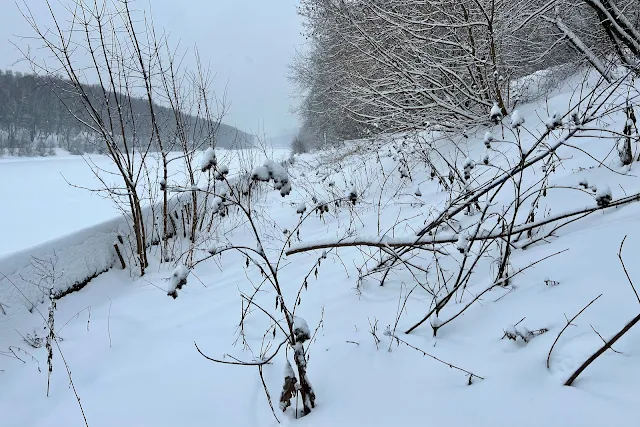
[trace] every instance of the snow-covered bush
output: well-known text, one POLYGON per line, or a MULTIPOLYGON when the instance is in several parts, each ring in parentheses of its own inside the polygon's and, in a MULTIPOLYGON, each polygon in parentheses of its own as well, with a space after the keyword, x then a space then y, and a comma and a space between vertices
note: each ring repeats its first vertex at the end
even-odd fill
MULTIPOLYGON (((197 195, 200 205, 204 204, 212 218, 217 217, 222 221, 227 220, 228 212, 233 211, 239 214, 238 225, 249 231, 254 243, 234 242, 231 233, 224 238, 228 241, 222 245, 215 238, 204 246, 201 252, 191 250, 186 257, 186 265, 178 264, 169 280, 167 294, 175 299, 179 291, 187 282, 191 267, 214 257, 223 257, 226 252, 234 251, 243 255, 245 268, 256 268, 264 279, 257 289, 275 293, 277 314, 269 315, 271 320, 277 317, 285 317, 278 325, 269 324, 268 331, 273 329, 271 337, 276 338, 277 329, 287 334, 271 356, 263 354, 260 363, 268 363, 286 345, 293 353, 297 376, 290 366, 286 371, 284 388, 281 397, 280 406, 284 411, 291 405, 290 400, 295 397, 301 398, 303 415, 310 413, 315 404, 315 394, 306 375, 307 362, 304 345, 311 339, 311 333, 305 320, 293 314, 301 302, 300 294, 309 284, 305 277, 296 300, 289 302, 285 299, 279 277, 279 265, 285 251, 274 252, 269 249, 274 240, 261 209, 256 208, 253 194, 269 183, 283 198, 291 193, 292 183, 286 168, 290 163, 281 163, 268 159, 258 166, 245 167, 250 173, 239 175, 240 184, 230 181, 230 168, 218 161, 213 150, 206 150, 200 170, 215 178, 207 186, 171 187, 167 188, 180 194, 197 195), (198 260, 196 254, 204 252, 198 260)), ((306 203, 298 203, 296 211, 300 216, 296 227, 283 229, 284 246, 290 245, 291 240, 299 237, 299 227, 312 212, 307 213, 306 203)), ((243 306, 258 306, 261 312, 268 313, 253 297, 242 294, 243 306)), ((240 321, 243 341, 248 345, 244 332, 245 313, 240 321)), ((353 203, 357 196, 354 188, 345 198, 353 203)), ((322 212, 328 211, 328 204, 321 205, 322 212)), ((324 257, 320 257, 315 266, 317 278, 317 268, 324 257)), ((219 360, 204 356, 213 361, 219 360)), ((187 211, 191 205, 186 204, 187 211)))

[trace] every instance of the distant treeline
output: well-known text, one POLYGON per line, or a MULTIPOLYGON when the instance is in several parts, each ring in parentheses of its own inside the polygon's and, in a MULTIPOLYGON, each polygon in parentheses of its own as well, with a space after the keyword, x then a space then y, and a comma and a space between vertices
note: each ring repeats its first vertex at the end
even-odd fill
MULTIPOLYGON (((50 76, 40 76, 0 70, 0 155, 33 156, 54 155, 56 146, 66 150, 73 154, 100 153, 105 149, 99 134, 93 132, 82 120, 87 120, 89 116, 77 94, 71 87, 70 83, 61 78, 50 76)), ((124 132, 136 136, 130 140, 135 141, 136 149, 149 147, 152 152, 156 148, 152 138, 148 104, 145 98, 112 94, 113 106, 117 98, 122 107, 134 112, 130 117, 137 117, 137 123, 131 123, 124 132)), ((224 123, 219 123, 215 137, 216 147, 231 148, 243 146, 253 141, 252 136, 224 123)), ((190 137, 191 144, 199 145, 204 140, 210 141, 207 134, 212 127, 207 124, 204 119, 183 113, 182 118, 190 137)), ((160 119, 162 137, 166 141, 170 141, 169 146, 176 140, 172 136, 176 134, 174 111, 163 106, 154 105, 155 116, 160 119)), ((95 93, 95 99, 104 99, 101 87, 87 85, 86 92, 91 95, 95 93)), ((106 107, 102 113, 107 118, 106 107)))

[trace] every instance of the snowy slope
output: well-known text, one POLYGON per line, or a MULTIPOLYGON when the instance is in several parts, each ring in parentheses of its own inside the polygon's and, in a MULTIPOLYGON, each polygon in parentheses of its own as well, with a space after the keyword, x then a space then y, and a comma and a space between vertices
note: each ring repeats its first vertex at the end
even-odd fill
MULTIPOLYGON (((428 312, 433 299, 406 269, 396 267, 381 287, 379 273, 358 281, 358 275, 375 265, 376 250, 349 247, 330 252, 314 273, 321 250, 286 256, 280 276, 286 298, 293 300, 306 275, 311 272, 296 315, 305 318, 315 336, 309 350, 309 377, 317 395, 315 411, 296 421, 290 409, 284 414, 276 408, 286 364, 284 352, 264 367, 264 378, 282 424, 306 426, 467 426, 635 426, 640 376, 640 329, 631 330, 581 375, 571 388, 562 384, 603 342, 594 329, 607 340, 640 311, 640 307, 617 257, 622 239, 627 235, 623 254, 630 277, 640 281, 640 267, 633 259, 640 249, 640 203, 597 211, 560 229, 553 238, 513 252, 510 271, 517 272, 506 287, 495 287, 434 336, 428 321, 410 334, 402 334, 428 312), (545 366, 550 347, 569 319, 600 294, 599 298, 565 330, 552 352, 549 369, 545 366), (387 327, 405 342, 474 375, 470 386, 468 375, 387 336, 387 327), (504 339, 505 332, 548 330, 527 342, 504 339)), ((243 346, 238 327, 243 306, 240 292, 251 293, 262 277, 240 254, 229 252, 197 265, 176 300, 165 295, 173 267, 154 265, 149 274, 133 282, 125 272, 112 271, 97 277, 88 287, 59 301, 56 319, 61 348, 90 426, 137 426, 212 425, 256 426, 277 425, 268 405, 257 368, 214 363, 199 355, 193 344, 213 358, 252 360, 258 353, 271 320, 256 308, 245 320, 243 332, 251 351, 243 346)), ((421 145, 399 139, 349 142, 339 149, 300 156, 289 170, 294 192, 285 199, 272 190, 258 205, 264 212, 260 224, 272 232, 266 252, 276 260, 284 230, 296 227, 301 201, 310 211, 315 204, 357 192, 357 204, 342 203, 320 217, 314 213, 301 225, 299 246, 346 238, 388 235, 388 241, 410 237, 447 205, 448 197, 417 155, 421 145)), ((85 425, 59 353, 55 354, 50 397, 46 397, 46 351, 29 347, 12 332, 1 331, 0 348, 15 351, 0 359, 0 411, 9 426, 66 426, 85 425)), ((607 156, 616 142, 588 131, 571 142, 582 150, 565 146, 556 151, 560 160, 539 209, 546 216, 596 204, 593 193, 567 189, 584 180, 601 190, 608 185, 614 200, 640 192, 639 166, 620 167, 616 154, 607 156)), ((472 173, 478 186, 496 170, 511 166, 519 150, 513 143, 494 141, 488 154, 493 169, 480 167, 486 151, 483 141, 486 129, 482 127, 457 140, 459 151, 447 139, 435 138, 440 151, 462 168, 467 157, 477 163, 472 173)), ((580 79, 576 77, 543 101, 518 107, 527 129, 510 130, 508 118, 493 131, 497 140, 513 141, 519 131, 523 147, 531 144, 555 110, 565 112, 576 97, 580 79)), ((450 319, 494 283, 495 265, 489 257, 480 262, 468 287, 431 322, 450 319)), ((255 242, 236 216, 229 215, 216 238, 254 246, 255 242)), ((460 255, 456 250, 457 232, 437 236, 453 236, 440 261, 453 275, 460 255)), ((42 333, 43 319, 36 313, 23 319, 19 333, 42 333)), ((622 128, 625 116, 618 111, 600 119, 599 127, 622 128)), ((273 310, 274 294, 264 291, 255 297, 263 308, 273 310)), ((497 213, 513 199, 508 187, 492 208, 497 213)), ((523 178, 532 183, 544 176, 537 166, 523 178)), ((460 225, 472 224, 475 216, 458 215, 460 225)), ((418 265, 430 258, 423 254, 411 260, 418 265)), ((274 346, 283 339, 280 331, 273 340, 274 346)), ((429 272, 427 283, 439 283, 429 272)), ((430 159, 441 167, 443 159, 430 159)), ((46 305, 38 308, 46 317, 46 305)))

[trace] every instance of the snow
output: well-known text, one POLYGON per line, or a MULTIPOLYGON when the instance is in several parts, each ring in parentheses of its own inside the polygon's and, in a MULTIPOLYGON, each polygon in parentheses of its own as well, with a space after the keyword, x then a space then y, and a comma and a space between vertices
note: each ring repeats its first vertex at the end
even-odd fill
POLYGON ((491 142, 492 142, 496 139, 490 131, 487 131, 484 136, 484 143, 487 149, 491 148, 491 142))
POLYGON ((512 128, 517 128, 521 126, 525 123, 525 119, 520 110, 514 110, 511 115, 511 124, 512 128))
MULTIPOLYGON (((8 159, 0 158, 0 182, 4 183, 0 188, 0 201, 12 202, 0 209, 0 222, 3 226, 0 242, 0 257, 45 242, 86 227, 114 218, 118 215, 110 201, 90 192, 67 185, 65 179, 72 183, 89 187, 97 185, 97 181, 82 158, 75 156, 56 156, 39 159, 8 159)), ((106 162, 98 162, 99 166, 104 167, 106 162)))
POLYGON ((206 172, 217 164, 217 160, 214 148, 212 147, 208 147, 203 154, 201 159, 200 166, 202 172, 206 172))
POLYGON ((556 111, 547 119, 545 123, 548 129, 552 130, 562 126, 562 116, 556 111))
MULTIPOLYGON (((433 307, 431 294, 443 285, 434 268, 421 276, 434 289, 422 289, 406 268, 395 269, 382 287, 376 274, 359 278, 360 267, 373 267, 381 248, 346 247, 288 255, 276 265, 277 254, 285 245, 289 251, 322 242, 377 242, 386 249, 418 237, 415 232, 448 207, 449 196, 420 161, 410 165, 413 183, 397 175, 399 163, 388 156, 377 163, 377 152, 387 148, 365 142, 347 142, 343 148, 302 155, 286 170, 293 200, 334 200, 333 193, 341 197, 356 183, 362 203, 329 206, 323 217, 311 214, 289 249, 279 229, 294 229, 301 218, 277 192, 268 191, 257 205, 265 212, 259 223, 273 237, 260 248, 279 270, 279 281, 291 311, 305 276, 321 261, 317 276, 311 273, 294 312, 296 326, 310 333, 318 328, 314 339, 303 343, 308 360, 308 376, 314 386, 317 406, 309 416, 295 421, 290 407, 284 415, 277 407, 284 374, 295 374, 283 351, 261 370, 282 425, 319 426, 424 426, 425 422, 440 426, 634 426, 640 397, 636 391, 640 378, 640 329, 632 329, 607 351, 579 377, 572 388, 561 385, 603 343, 592 327, 607 340, 638 313, 638 304, 617 256, 622 239, 627 236, 623 253, 630 278, 640 280, 640 266, 632 260, 640 248, 640 203, 612 206, 566 224, 549 238, 523 250, 513 247, 510 285, 495 285, 495 260, 482 258, 464 292, 411 334, 402 334, 433 307), (546 365, 549 349, 567 321, 600 293, 604 295, 565 330, 546 365), (420 350, 484 378, 469 382, 467 376, 394 339, 394 335, 420 350), (506 330, 526 337, 544 328, 549 330, 527 341, 502 339, 506 330), (424 204, 415 205, 415 183, 420 183, 424 204), (459 311, 490 287, 471 307, 447 324, 459 311), (336 188, 327 188, 322 178, 333 178, 336 188)), ((139 425, 158 427, 184 425, 276 426, 257 368, 213 363, 196 352, 194 341, 205 355, 225 360, 260 360, 263 344, 269 353, 285 339, 283 331, 265 335, 285 315, 275 307, 274 292, 257 292, 255 302, 275 319, 254 306, 242 324, 249 351, 238 334, 241 314, 246 305, 240 293, 251 296, 265 279, 253 264, 246 269, 243 255, 227 251, 194 267, 188 283, 175 300, 166 296, 167 285, 177 266, 159 263, 153 256, 146 276, 132 279, 125 271, 112 270, 93 279, 89 286, 58 301, 56 315, 61 347, 90 426, 139 425)), ((50 397, 46 397, 46 350, 27 346, 18 335, 42 330, 42 320, 36 310, 15 317, 8 328, 5 315, 0 317, 0 351, 21 346, 38 361, 20 352, 25 363, 12 357, 0 357, 0 408, 5 426, 84 425, 59 352, 55 353, 50 397)), ((540 200, 539 223, 596 206, 593 194, 569 189, 578 182, 597 183, 598 194, 615 196, 611 203, 640 192, 637 161, 628 172, 607 156, 613 145, 593 131, 572 142, 602 160, 606 168, 577 149, 558 145, 557 153, 563 162, 550 177, 548 195, 540 200), (625 189, 613 195, 607 188, 625 189)), ((582 79, 578 76, 542 101, 518 106, 532 131, 519 133, 524 147, 529 148, 535 135, 546 131, 545 110, 565 111, 582 79)), ((455 231, 435 231, 418 239, 425 243, 447 243, 438 257, 448 275, 455 274, 461 256, 454 248, 479 216, 455 214, 455 231)), ((494 169, 507 170, 519 154, 512 142, 492 141, 491 168, 477 164, 478 189, 494 169)), ((466 157, 478 159, 486 152, 483 128, 462 145, 463 157, 445 140, 437 148, 459 168, 466 157)), ((257 243, 232 213, 221 224, 219 237, 254 248, 257 243)), ((106 224, 66 237, 54 246, 61 251, 68 242, 80 246, 106 224)), ((496 217, 512 200, 511 181, 505 181, 506 190, 493 202, 490 213, 496 217)), ((602 116, 608 126, 618 130, 626 118, 620 113, 602 116)), ((84 253, 61 255, 61 266, 92 253, 89 245, 84 253)), ((539 166, 522 177, 528 184, 541 180, 539 166)), ((464 238, 470 258, 481 244, 464 238)), ((409 260, 427 268, 424 253, 409 260)), ((552 230, 553 223, 536 229, 537 236, 552 230)), ((505 129, 504 141, 514 141, 515 131, 505 129)), ((480 231, 479 237, 499 233, 489 227, 480 231)), ((550 141, 554 145, 568 135, 566 130, 550 141)), ((104 238, 104 248, 115 240, 112 233, 104 238)), ((225 246, 226 241, 207 245, 208 250, 225 246)), ((28 251, 11 259, 27 260, 28 251)), ((44 313, 46 302, 35 307, 44 313)))
POLYGON ((612 197, 612 192, 609 186, 609 185, 604 184, 606 185, 600 185, 597 190, 596 195, 596 199, 602 198, 606 198, 611 199, 612 197))
POLYGON ((221 165, 217 166, 217 169, 214 175, 215 180, 224 181, 229 173, 229 169, 228 165, 224 164, 225 165, 221 165))
POLYGON ((251 175, 253 179, 261 181, 269 181, 270 177, 270 172, 267 166, 259 166, 254 168, 251 175))
POLYGON ((463 253, 463 254, 467 252, 468 246, 468 238, 465 234, 460 234, 456 242, 456 248, 457 248, 459 252, 463 253))
POLYGON ((285 364, 284 371, 284 375, 285 379, 287 377, 294 378, 295 376, 295 374, 291 365, 288 361, 285 364))
POLYGON ((605 206, 610 204, 612 200, 612 193, 610 188, 606 183, 605 185, 601 185, 597 187, 596 194, 596 201, 599 206, 605 206))
MULTIPOLYGON (((120 212, 109 199, 103 197, 99 194, 79 187, 94 189, 100 185, 82 156, 59 155, 44 158, 0 158, 0 182, 11 184, 19 177, 19 185, 0 185, 0 200, 12 202, 13 209, 0 209, 0 224, 11 224, 3 228, 0 243, 0 257, 38 246, 44 242, 51 241, 73 233, 80 229, 93 226, 120 216, 120 212)), ((265 156, 257 150, 230 150, 218 149, 219 159, 223 159, 230 170, 237 171, 242 158, 253 157, 259 159, 265 156)), ((105 171, 113 172, 115 167, 107 156, 92 155, 85 158, 105 171)), ((170 162, 169 185, 183 184, 184 175, 179 168, 180 161, 170 162)), ((270 158, 280 160, 289 155, 289 149, 268 150, 270 158)), ((150 170, 159 170, 158 159, 153 156, 148 158, 150 170)), ((182 153, 171 153, 170 158, 178 157, 182 153)), ((108 183, 114 181, 109 175, 108 183)))
POLYGON ((297 341, 305 341, 311 337, 311 331, 305 319, 297 316, 293 320, 293 326, 297 341))
POLYGON ((177 290, 182 290, 183 286, 187 284, 187 278, 189 274, 189 269, 182 264, 178 264, 174 270, 170 279, 169 280, 169 285, 167 291, 167 295, 173 297, 174 299, 177 298, 178 294, 177 290))
POLYGON ((502 112, 500 108, 497 103, 494 103, 491 109, 490 114, 490 119, 493 121, 499 121, 502 117, 502 112))
POLYGON ((472 159, 468 157, 464 162, 463 164, 463 168, 466 170, 470 170, 474 168, 475 167, 475 163, 472 159))

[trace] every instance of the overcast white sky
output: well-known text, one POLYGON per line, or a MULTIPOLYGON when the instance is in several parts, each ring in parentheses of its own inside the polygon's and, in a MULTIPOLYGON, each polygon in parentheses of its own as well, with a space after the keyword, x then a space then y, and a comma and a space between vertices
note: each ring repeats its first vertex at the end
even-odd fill
MULTIPOLYGON (((139 0, 137 7, 151 7, 156 25, 170 32, 173 42, 178 40, 184 48, 197 44, 204 64, 209 63, 212 71, 217 74, 214 88, 220 92, 227 86, 228 97, 232 104, 225 122, 251 132, 262 131, 273 137, 290 132, 297 127, 297 118, 290 111, 290 107, 296 103, 294 89, 287 80, 287 65, 296 48, 302 44, 300 21, 296 13, 297 0, 139 0)), ((26 64, 14 64, 21 56, 9 40, 18 41, 14 35, 30 35, 30 29, 20 14, 13 0, 0 0, 3 9, 0 15, 0 68, 28 71, 26 64)), ((43 0, 26 0, 35 16, 46 18, 47 10, 43 0)))

